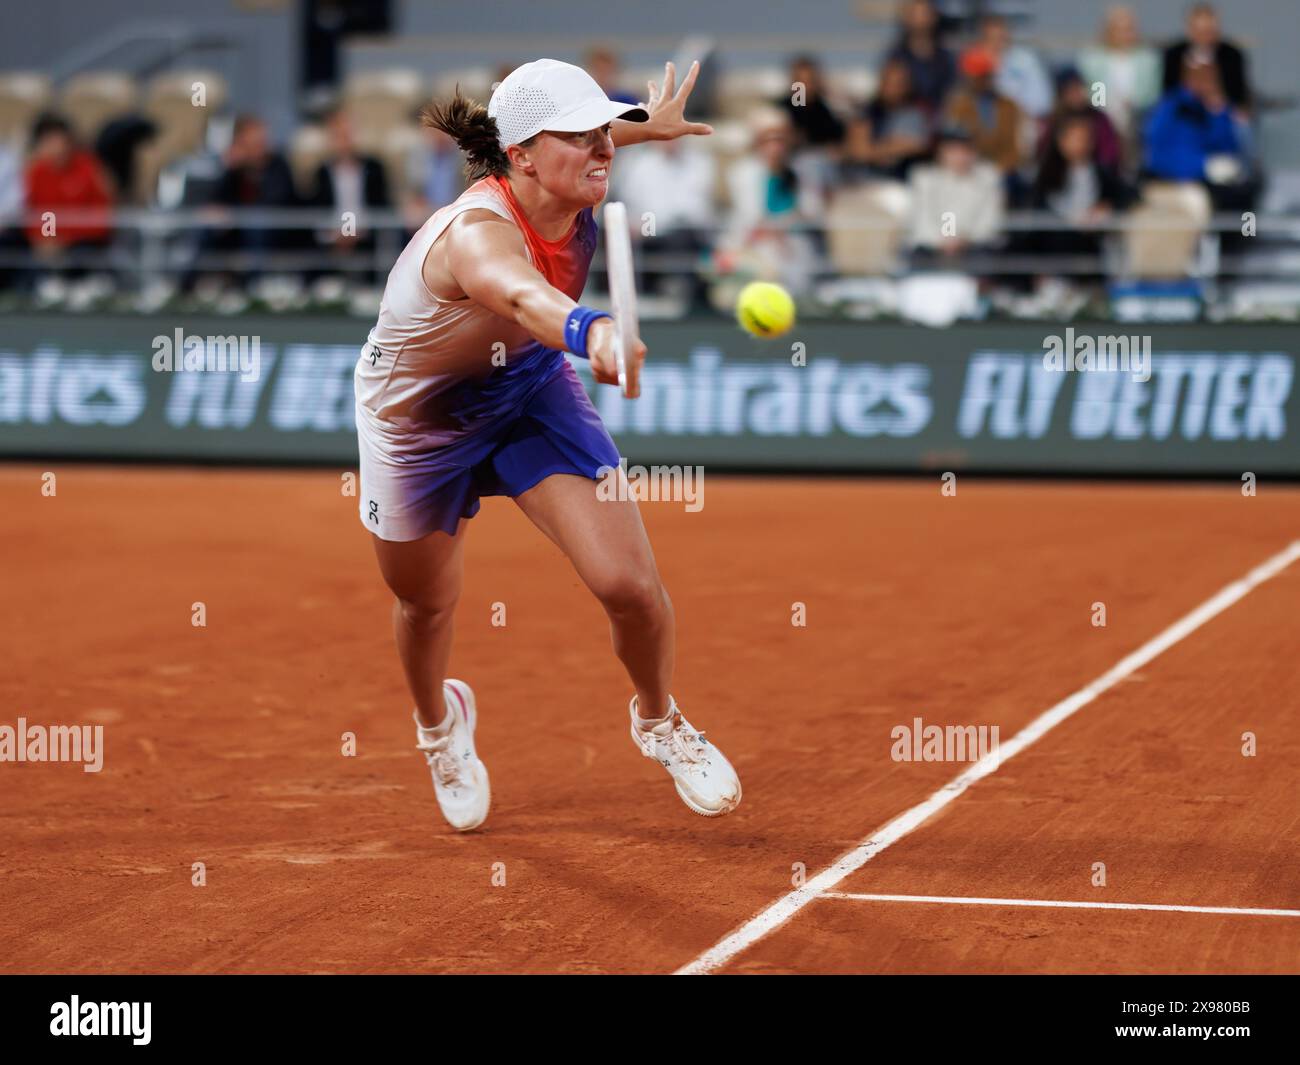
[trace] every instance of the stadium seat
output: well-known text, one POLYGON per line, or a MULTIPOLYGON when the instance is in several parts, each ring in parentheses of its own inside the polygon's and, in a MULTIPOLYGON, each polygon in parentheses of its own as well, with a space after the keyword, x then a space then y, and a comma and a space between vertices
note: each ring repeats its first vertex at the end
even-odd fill
POLYGON ((845 100, 856 107, 865 104, 875 92, 877 83, 877 72, 864 67, 853 66, 829 70, 826 74, 826 83, 831 95, 845 100))
POLYGON ((157 200, 157 193, 159 176, 168 163, 179 156, 179 153, 169 155, 167 147, 162 143, 160 138, 155 138, 138 146, 135 152, 135 174, 134 187, 123 192, 129 202, 142 206, 149 206, 157 200))
POLYGON ((342 92, 342 101, 348 110, 358 131, 376 134, 409 123, 412 112, 424 102, 424 88, 420 74, 415 69, 394 69, 359 72, 348 77, 342 92))
POLYGON ((326 131, 321 125, 303 125, 294 132, 288 147, 288 161, 296 187, 304 193, 309 193, 312 187, 316 170, 326 157, 329 150, 329 139, 326 131))
POLYGON ((160 135, 178 154, 196 150, 202 145, 208 119, 212 115, 220 113, 228 100, 228 87, 224 77, 212 71, 191 70, 165 73, 154 78, 145 90, 145 112, 159 127, 160 135), (201 106, 195 104, 196 86, 202 86, 203 102, 201 106))
POLYGON ((135 187, 128 193, 134 202, 148 205, 156 200, 158 176, 170 164, 200 150, 204 144, 209 118, 223 110, 228 99, 228 86, 223 76, 211 71, 192 70, 164 73, 151 80, 145 90, 144 112, 158 127, 157 136, 137 149, 135 187), (202 105, 195 105, 198 84, 203 86, 202 105))
POLYGON ((906 232, 910 205, 910 193, 906 186, 898 182, 882 182, 844 189, 835 193, 827 213, 825 224, 830 256, 836 270, 846 276, 865 276, 889 274, 897 270, 899 250, 906 232))
POLYGON ((629 68, 619 77, 619 87, 625 91, 634 95, 641 101, 646 100, 649 91, 648 82, 653 79, 658 86, 662 84, 664 73, 663 63, 656 66, 637 67, 629 68))
POLYGON ((494 76, 493 71, 486 67, 474 67, 452 69, 436 75, 432 82, 432 98, 439 100, 451 99, 458 85, 463 95, 486 105, 491 95, 494 76))
POLYGON ((409 123, 383 131, 381 136, 369 130, 357 130, 357 147, 363 153, 375 157, 383 165, 391 198, 394 203, 401 203, 408 187, 408 164, 413 154, 424 146, 424 134, 421 127, 409 123))
POLYGON ((1152 182, 1143 187, 1141 204, 1128 213, 1124 236, 1123 274, 1136 278, 1169 279, 1185 277, 1190 271, 1201 235, 1211 216, 1210 198, 1205 188, 1195 183, 1152 182))
POLYGON ((751 135, 748 125, 744 121, 728 120, 711 121, 714 134, 702 140, 704 147, 713 153, 715 161, 715 179, 714 200, 719 210, 724 212, 731 206, 730 189, 727 179, 730 164, 745 153, 750 143, 751 135))
POLYGON ((65 84, 59 95, 59 109, 66 117, 82 140, 90 144, 109 120, 131 113, 139 106, 139 90, 135 81, 125 73, 118 71, 98 71, 76 75, 65 84))
POLYGON ((25 139, 36 116, 48 107, 51 95, 50 79, 42 74, 26 72, 0 73, 0 138, 20 137, 25 139))
POLYGON ((791 91, 787 71, 778 67, 752 67, 726 70, 722 73, 718 98, 719 113, 725 117, 744 118, 759 106, 770 103, 777 98, 788 97, 791 91))

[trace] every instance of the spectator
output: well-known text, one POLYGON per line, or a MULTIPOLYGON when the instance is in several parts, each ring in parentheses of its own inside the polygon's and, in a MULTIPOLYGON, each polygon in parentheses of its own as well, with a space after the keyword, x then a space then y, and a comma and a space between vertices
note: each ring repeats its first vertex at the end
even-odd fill
POLYGON ((640 98, 620 84, 619 61, 617 54, 607 47, 597 46, 587 51, 583 66, 611 100, 622 103, 636 104, 641 102, 640 98))
POLYGON ((1154 49, 1141 45, 1136 15, 1130 7, 1116 5, 1107 10, 1100 44, 1087 48, 1080 54, 1078 64, 1086 86, 1101 85, 1105 92, 1105 109, 1117 131, 1126 136, 1136 130, 1139 118, 1160 97, 1162 76, 1161 61, 1154 49))
POLYGON ((998 167, 978 156, 968 132, 959 126, 944 129, 940 136, 935 163, 917 165, 912 170, 909 181, 912 190, 913 218, 911 230, 912 242, 927 258, 956 259, 973 248, 987 247, 1000 240, 1004 210, 1004 191, 998 167))
POLYGON ((1018 105, 996 89, 997 57, 984 46, 974 45, 962 55, 961 66, 965 80, 954 90, 947 103, 944 124, 966 130, 977 154, 996 165, 1004 175, 1011 175, 1021 162, 1020 131, 1022 117, 1018 105))
POLYGON ((635 233, 640 234, 641 250, 636 260, 644 275, 640 291, 662 294, 675 288, 694 304, 705 305, 707 292, 698 271, 684 265, 653 269, 655 258, 667 255, 696 261, 711 245, 711 231, 715 221, 714 193, 717 174, 714 158, 711 152, 683 140, 650 142, 618 158, 612 170, 615 198, 625 202, 635 233), (653 222, 653 233, 645 235, 646 220, 653 222))
POLYGON ((1146 127, 1146 168, 1155 176, 1171 180, 1200 181, 1204 179, 1206 159, 1212 154, 1235 153, 1238 149, 1235 131, 1216 69, 1210 64, 1188 61, 1181 85, 1165 94, 1152 113, 1146 127))
POLYGON ((407 185, 409 190, 404 207, 407 225, 413 230, 419 228, 433 212, 454 201, 464 189, 463 157, 454 140, 444 132, 434 127, 423 126, 425 140, 421 148, 412 153, 407 165, 407 185))
POLYGON ((1057 98, 1051 121, 1044 133, 1040 146, 1039 157, 1044 158, 1050 151, 1062 124, 1066 119, 1075 117, 1085 119, 1091 126, 1090 146, 1097 164, 1104 169, 1114 172, 1118 171, 1122 155, 1120 138, 1103 110, 1092 107, 1089 89, 1078 70, 1067 68, 1057 74, 1057 98))
POLYGON ((1052 254, 1095 255, 1100 251, 1100 234, 1088 230, 1128 204, 1129 196, 1114 170, 1099 163, 1093 137, 1097 128, 1091 115, 1066 111, 1055 122, 1033 190, 1032 205, 1035 209, 1050 212, 1070 229, 1037 233, 1036 250, 1052 254))
POLYGON ((60 115, 46 114, 38 118, 33 129, 30 156, 25 175, 26 207, 31 216, 25 230, 28 242, 39 257, 54 260, 72 247, 107 245, 111 237, 110 210, 112 199, 108 180, 94 154, 77 144, 69 124, 60 115), (78 212, 91 212, 89 217, 71 217, 78 212), (60 217, 60 212, 67 212, 70 217, 60 217))
POLYGON ((230 207, 251 206, 274 207, 293 206, 298 204, 290 170, 283 157, 271 149, 266 123, 255 115, 244 114, 235 119, 231 143, 225 155, 225 169, 214 196, 214 203, 230 207))
POLYGON ((823 215, 823 197, 820 189, 798 174, 792 163, 793 133, 787 114, 777 110, 765 110, 751 117, 751 153, 734 163, 727 174, 732 209, 720 246, 719 264, 724 271, 733 266, 778 279, 797 294, 808 291, 816 265, 816 243, 806 228, 823 215))
POLYGON ((1015 102, 1022 112, 1036 118, 1045 118, 1051 109, 1053 101, 1052 85, 1041 62, 1035 53, 1026 47, 1013 44, 1011 31, 1006 18, 1000 15, 988 15, 981 22, 979 43, 995 57, 997 68, 995 87, 999 93, 1015 102))
MULTIPOLYGON (((231 143, 224 156, 224 169, 213 192, 212 206, 228 208, 290 208, 299 204, 290 169, 282 156, 271 149, 267 127, 264 121, 250 113, 235 118, 231 143)), ((206 231, 200 241, 199 252, 250 253, 259 258, 265 253, 291 250, 302 245, 301 234, 294 230, 262 225, 245 225, 206 231)), ((245 282, 256 273, 255 269, 238 271, 245 282)), ((186 280, 186 289, 194 282, 192 273, 186 280)))
POLYGON ((356 147, 350 119, 346 110, 339 108, 330 113, 326 120, 330 146, 328 159, 320 164, 315 174, 312 193, 307 202, 315 208, 332 211, 336 219, 334 226, 317 232, 317 241, 329 247, 335 256, 346 257, 355 251, 374 250, 374 233, 363 225, 366 209, 385 209, 391 206, 387 180, 382 164, 375 158, 361 154, 356 147))
POLYGON ((938 15, 931 0, 904 0, 900 12, 900 37, 881 60, 882 66, 892 59, 900 59, 907 65, 910 83, 916 96, 936 112, 940 109, 956 79, 956 66, 952 53, 942 46, 939 32, 938 15))
POLYGON ((912 94, 907 64, 897 57, 886 62, 881 71, 876 94, 866 106, 862 115, 851 122, 844 149, 840 178, 847 181, 863 178, 880 177, 905 180, 912 165, 926 157, 930 152, 932 136, 931 113, 912 94))
POLYGON ((792 61, 790 69, 791 93, 777 101, 777 106, 787 112, 796 137, 796 146, 818 148, 838 146, 842 142, 845 131, 845 124, 828 103, 824 91, 824 81, 819 63, 811 56, 799 56, 792 61))
POLYGON ((1248 158, 1217 69, 1213 65, 1188 60, 1181 86, 1165 94, 1150 116, 1146 129, 1146 169, 1154 177, 1177 181, 1201 181, 1207 184, 1215 208, 1221 210, 1247 209, 1254 198, 1248 158))
POLYGON ((1252 107, 1252 96, 1249 84, 1246 59, 1241 50, 1232 44, 1222 40, 1218 15, 1212 4, 1195 3, 1189 10, 1186 23, 1187 38, 1166 48, 1164 56, 1163 89, 1165 93, 1177 90, 1184 82, 1183 73, 1189 60, 1201 65, 1214 65, 1218 70, 1223 93, 1232 106, 1245 112, 1252 107))
POLYGON ((95 140, 95 152, 111 182, 117 202, 131 202, 138 198, 147 203, 152 199, 152 190, 137 190, 137 161, 140 150, 157 137, 158 127, 153 121, 139 114, 128 114, 111 119, 103 126, 95 140), (137 192, 145 193, 137 198, 137 192))

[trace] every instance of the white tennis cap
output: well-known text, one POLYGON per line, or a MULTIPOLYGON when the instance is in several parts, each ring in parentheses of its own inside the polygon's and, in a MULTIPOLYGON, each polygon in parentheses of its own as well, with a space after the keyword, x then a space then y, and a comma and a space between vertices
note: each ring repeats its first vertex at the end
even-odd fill
POLYGON ((611 101, 594 79, 580 67, 551 59, 540 59, 515 68, 497 87, 488 104, 488 115, 496 120, 500 143, 503 148, 526 140, 542 131, 581 132, 601 127, 615 118, 622 118, 632 121, 647 121, 649 116, 642 106, 611 101))

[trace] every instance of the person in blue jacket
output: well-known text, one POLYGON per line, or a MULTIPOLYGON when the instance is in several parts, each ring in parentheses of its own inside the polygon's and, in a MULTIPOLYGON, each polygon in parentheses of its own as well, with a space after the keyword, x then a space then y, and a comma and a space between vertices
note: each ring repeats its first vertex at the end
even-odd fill
POLYGON ((1146 168, 1152 176, 1173 180, 1204 181, 1206 160, 1213 155, 1241 155, 1241 147, 1235 121, 1215 67, 1210 64, 1191 63, 1185 66, 1182 84, 1165 94, 1155 107, 1147 122, 1145 133, 1146 168))

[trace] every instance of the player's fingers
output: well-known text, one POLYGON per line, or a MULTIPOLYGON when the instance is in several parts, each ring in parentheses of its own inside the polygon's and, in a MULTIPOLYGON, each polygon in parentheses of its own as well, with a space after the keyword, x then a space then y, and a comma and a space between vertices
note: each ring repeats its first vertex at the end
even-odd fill
POLYGON ((671 60, 666 62, 664 79, 663 94, 665 98, 672 99, 675 91, 675 66, 671 60))
POLYGON ((713 127, 706 123, 689 123, 686 129, 686 134, 699 135, 708 135, 714 132, 713 127))
POLYGON ((678 94, 683 101, 688 97, 693 88, 698 76, 700 69, 700 64, 697 59, 692 64, 687 76, 684 80, 678 94))

